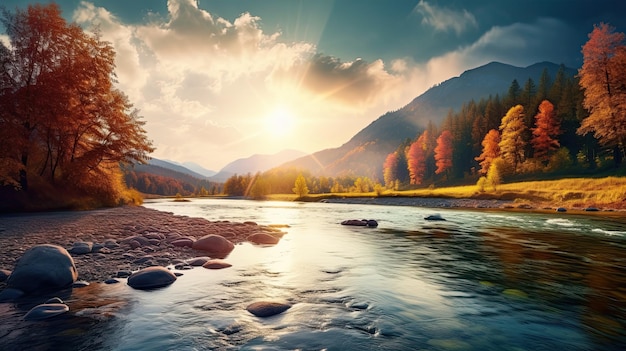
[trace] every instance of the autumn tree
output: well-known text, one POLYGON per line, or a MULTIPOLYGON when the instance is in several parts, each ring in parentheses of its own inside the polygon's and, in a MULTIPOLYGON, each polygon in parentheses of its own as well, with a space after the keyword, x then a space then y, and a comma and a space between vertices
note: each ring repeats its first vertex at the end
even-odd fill
POLYGON ((500 127, 501 135, 501 140, 499 144, 502 159, 508 164, 512 166, 513 173, 517 173, 517 168, 524 160, 524 150, 527 144, 524 138, 524 133, 527 129, 524 120, 523 106, 517 105, 510 109, 502 119, 500 127))
POLYGON ((408 168, 410 179, 410 184, 421 184, 423 180, 425 174, 426 168, 426 145, 425 134, 421 134, 416 141, 411 144, 408 150, 406 155, 408 168))
POLYGON ((452 135, 449 130, 444 130, 441 134, 437 139, 437 145, 434 150, 436 163, 437 168, 435 172, 436 174, 440 174, 449 170, 452 166, 452 157, 453 153, 452 142, 452 135))
POLYGON ((0 43, 0 139, 11 142, 0 149, 0 164, 7 164, 0 171, 5 184, 17 184, 22 192, 28 192, 31 178, 36 177, 56 188, 70 188, 87 196, 100 198, 109 203, 118 201, 115 193, 120 191, 120 163, 145 162, 153 149, 145 134, 138 112, 123 93, 114 87, 114 65, 115 53, 110 43, 102 41, 98 35, 86 34, 77 24, 66 24, 57 4, 45 5, 31 5, 25 10, 16 10, 15 14, 3 9, 0 19, 6 30, 10 45, 0 43))
POLYGON ((392 188, 397 178, 397 174, 396 170, 397 170, 398 157, 396 152, 391 152, 393 153, 388 154, 385 160, 383 167, 383 176, 386 188, 392 188))
POLYGON ((488 171, 491 164, 494 159, 500 156, 500 132, 492 128, 485 136, 481 144, 483 148, 481 154, 474 159, 480 162, 481 170, 480 168, 479 173, 483 174, 487 174, 488 171))
POLYGON ((577 132, 582 135, 592 132, 602 145, 613 149, 615 166, 620 166, 626 150, 626 83, 626 46, 624 33, 615 32, 615 28, 604 23, 594 26, 593 30, 589 35, 589 39, 582 48, 583 58, 583 64, 579 72, 580 80, 579 84, 584 91, 584 107, 590 112, 589 117, 583 120, 577 132))
POLYGON ((296 178, 294 186, 293 191, 297 196, 299 198, 301 198, 305 196, 309 193, 309 189, 308 189, 305 177, 301 174, 296 178))
POLYGON ((539 110, 535 118, 535 126, 532 130, 532 137, 531 141, 534 151, 534 157, 538 158, 545 162, 548 160, 552 153, 560 147, 557 137, 561 134, 560 124, 556 117, 553 104, 547 100, 543 100, 539 106, 539 110))
POLYGON ((495 192, 498 186, 502 183, 502 175, 503 171, 506 166, 505 161, 501 158, 496 158, 491 164, 487 173, 486 178, 486 183, 490 185, 495 192))

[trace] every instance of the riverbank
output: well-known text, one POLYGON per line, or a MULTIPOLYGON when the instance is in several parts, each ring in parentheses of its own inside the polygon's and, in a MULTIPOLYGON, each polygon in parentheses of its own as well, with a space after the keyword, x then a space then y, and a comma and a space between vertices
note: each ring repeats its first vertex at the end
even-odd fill
MULTIPOLYGON (((114 208, 84 211, 50 212, 6 215, 0 215, 0 269, 9 271, 13 269, 17 260, 31 247, 41 244, 55 244, 70 250, 77 243, 91 243, 97 248, 86 254, 72 254, 79 274, 78 279, 90 282, 101 282, 118 276, 120 272, 129 272, 153 265, 168 266, 191 258, 207 255, 185 246, 177 246, 173 243, 176 239, 185 238, 197 239, 209 234, 222 235, 236 245, 245 241, 252 233, 265 232, 280 235, 285 234, 277 229, 258 225, 252 222, 239 223, 226 221, 210 221, 205 219, 180 216, 139 206, 125 206, 114 208)), ((0 282, 0 289, 4 287, 0 282)))

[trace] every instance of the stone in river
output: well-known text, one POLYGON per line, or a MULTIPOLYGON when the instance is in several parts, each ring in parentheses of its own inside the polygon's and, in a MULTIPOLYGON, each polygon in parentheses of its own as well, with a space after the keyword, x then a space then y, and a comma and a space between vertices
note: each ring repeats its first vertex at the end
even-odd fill
POLYGON ((291 307, 291 305, 285 303, 269 301, 260 301, 251 304, 247 306, 246 310, 252 314, 258 317, 268 317, 279 314, 285 311, 291 307))
POLYGON ((24 292, 18 289, 8 288, 3 289, 5 290, 0 291, 0 302, 4 302, 16 300, 17 299, 24 295, 24 292))
POLYGON ((204 251, 221 255, 228 255, 234 248, 234 244, 228 240, 223 237, 218 235, 211 234, 203 237, 199 239, 194 242, 192 248, 198 250, 204 251))
POLYGON ((207 256, 204 256, 200 257, 196 257, 189 259, 185 261, 186 264, 192 266, 201 266, 211 259, 211 258, 207 256))
POLYGON ((279 243, 279 239, 269 234, 265 233, 256 233, 247 237, 247 240, 255 244, 259 244, 272 245, 279 243))
POLYGON ((193 238, 183 237, 175 240, 171 241, 171 244, 176 247, 192 247, 194 242, 193 238))
POLYGON ((7 287, 17 289, 29 294, 44 291, 59 290, 69 287, 77 280, 78 274, 73 260, 67 250, 59 246, 46 244, 35 246, 25 252, 23 256, 19 259, 13 272, 7 280, 7 287))
POLYGON ((203 266, 204 268, 211 269, 219 269, 228 268, 232 266, 232 265, 222 260, 218 259, 208 260, 203 266))
POLYGON ((62 303, 47 303, 45 304, 41 304, 34 307, 24 316, 24 320, 39 320, 46 319, 65 313, 69 311, 69 307, 62 303))
POLYGON ((167 286, 173 283, 177 278, 174 274, 167 269, 161 266, 154 266, 145 268, 133 273, 128 279, 128 285, 133 288, 142 290, 158 288, 167 286))

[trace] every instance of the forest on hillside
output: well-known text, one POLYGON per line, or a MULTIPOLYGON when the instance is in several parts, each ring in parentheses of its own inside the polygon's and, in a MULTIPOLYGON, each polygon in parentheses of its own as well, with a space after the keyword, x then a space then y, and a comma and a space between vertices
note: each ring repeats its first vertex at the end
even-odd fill
POLYGON ((623 34, 605 23, 595 26, 582 50, 584 62, 576 77, 567 76, 563 65, 553 78, 545 69, 537 83, 530 78, 524 82, 512 81, 508 91, 477 101, 467 101, 459 111, 450 111, 440 127, 430 123, 422 133, 404 141, 385 160, 382 179, 372 179, 356 175, 337 177, 312 176, 307 170, 287 169, 276 169, 257 175, 233 175, 224 185, 224 193, 257 197, 272 193, 290 193, 297 176, 303 174, 310 193, 341 192, 380 192, 387 188, 397 190, 455 184, 477 183, 483 191, 488 184, 495 188, 499 182, 526 179, 541 179, 582 175, 617 174, 624 171, 624 159, 626 151, 626 45, 623 34))

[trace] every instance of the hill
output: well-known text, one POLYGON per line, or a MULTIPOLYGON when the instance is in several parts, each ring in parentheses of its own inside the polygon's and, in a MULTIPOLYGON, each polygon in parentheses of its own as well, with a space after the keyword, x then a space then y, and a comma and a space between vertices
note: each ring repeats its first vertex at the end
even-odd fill
POLYGON ((236 160, 223 167, 218 173, 209 179, 216 182, 223 182, 234 174, 245 174, 249 173, 254 174, 258 172, 262 172, 276 167, 280 165, 306 155, 304 152, 293 150, 284 150, 273 155, 257 154, 249 157, 236 160))
MULTIPOLYGON (((547 61, 522 68, 496 62, 492 62, 483 66, 466 71, 458 77, 451 78, 431 88, 397 111, 392 111, 382 115, 340 147, 320 151, 285 164, 286 167, 295 167, 308 169, 314 174, 333 176, 356 174, 382 179, 382 167, 385 157, 406 139, 413 139, 426 128, 429 122, 439 125, 451 110, 457 111, 466 103, 472 100, 476 101, 505 93, 515 79, 522 86, 530 77, 535 83, 539 81, 543 71, 547 70, 550 77, 554 77, 559 69, 559 65, 547 61)), ((572 76, 576 74, 576 69, 566 68, 566 74, 572 76)))

